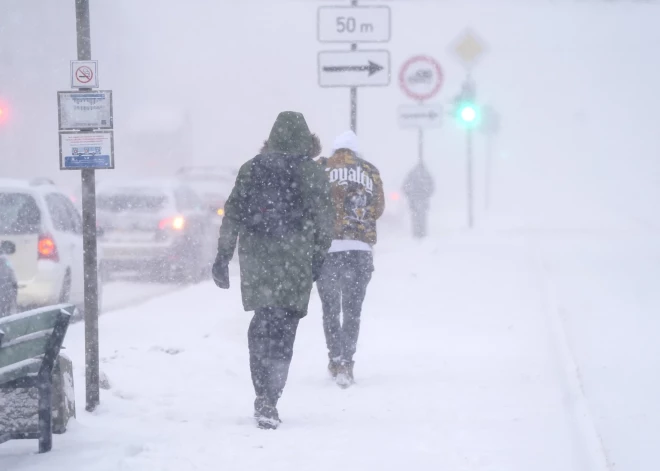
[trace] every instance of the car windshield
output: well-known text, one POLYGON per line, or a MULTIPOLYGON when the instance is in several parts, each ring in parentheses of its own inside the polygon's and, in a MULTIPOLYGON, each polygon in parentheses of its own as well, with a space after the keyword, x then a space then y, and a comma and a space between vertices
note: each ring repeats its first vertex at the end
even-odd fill
POLYGON ((148 212, 159 211, 165 208, 168 202, 168 195, 158 192, 144 192, 133 190, 123 192, 111 192, 99 195, 97 199, 97 206, 99 210, 110 212, 148 212))
POLYGON ((27 234, 39 232, 41 219, 40 211, 33 197, 29 195, 21 193, 0 193, 0 234, 7 235, 27 234))

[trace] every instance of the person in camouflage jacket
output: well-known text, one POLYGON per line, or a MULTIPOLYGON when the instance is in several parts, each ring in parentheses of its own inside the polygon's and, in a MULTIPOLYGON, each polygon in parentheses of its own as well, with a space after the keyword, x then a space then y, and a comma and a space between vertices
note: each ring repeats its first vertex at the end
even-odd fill
POLYGON ((347 387, 354 383, 353 367, 359 332, 362 307, 374 268, 372 249, 377 242, 377 221, 383 214, 385 207, 383 186, 378 169, 360 156, 358 138, 352 131, 347 131, 335 139, 332 157, 318 159, 331 186, 332 201, 335 208, 334 239, 316 284, 322 301, 324 329, 329 356, 328 370, 340 387, 347 387), (343 323, 341 318, 343 310, 343 323))

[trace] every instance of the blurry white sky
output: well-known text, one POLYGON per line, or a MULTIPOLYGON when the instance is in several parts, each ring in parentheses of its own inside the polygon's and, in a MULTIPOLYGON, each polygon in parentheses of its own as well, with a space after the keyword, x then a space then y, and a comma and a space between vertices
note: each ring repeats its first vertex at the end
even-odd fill
MULTIPOLYGON (((545 208, 558 218, 579 199, 585 212, 606 205, 622 217, 660 225, 660 217, 654 214, 660 195, 660 135, 658 129, 660 66, 656 55, 660 37, 660 4, 634 2, 469 0, 392 1, 393 31, 391 43, 360 47, 390 50, 394 75, 411 54, 428 54, 440 60, 447 78, 436 102, 449 102, 463 78, 463 71, 447 47, 464 28, 470 26, 488 41, 490 52, 475 70, 480 99, 496 106, 504 117, 497 146, 493 203, 505 213, 527 203, 525 213, 543 222, 545 208)), ((319 44, 316 39, 316 10, 319 4, 345 4, 349 1, 225 0, 92 0, 93 58, 99 60, 101 88, 114 90, 117 170, 112 175, 171 174, 180 163, 159 162, 159 156, 131 153, 130 126, 135 111, 152 107, 190 115, 193 132, 192 148, 184 157, 199 164, 239 164, 256 154, 279 110, 303 111, 311 128, 321 136, 325 149, 329 149, 335 135, 349 127, 349 90, 323 89, 317 86, 316 63, 318 50, 347 49, 346 45, 319 44)), ((51 175, 68 184, 77 184, 78 173, 63 175, 58 170, 56 91, 69 88, 69 60, 76 56, 74 0, 1 0, 0 5, 0 97, 10 103, 11 121, 0 132, 0 176, 51 175)), ((396 106, 408 102, 393 77, 390 88, 359 89, 358 131, 366 157, 380 167, 389 191, 396 190, 417 156, 416 132, 397 128, 396 106)), ((427 132, 425 153, 439 185, 436 207, 458 222, 464 197, 464 134, 447 119, 444 128, 427 132)), ((484 139, 478 139, 477 179, 483 179, 484 139)), ((110 172, 99 172, 99 179, 111 178, 110 172)))

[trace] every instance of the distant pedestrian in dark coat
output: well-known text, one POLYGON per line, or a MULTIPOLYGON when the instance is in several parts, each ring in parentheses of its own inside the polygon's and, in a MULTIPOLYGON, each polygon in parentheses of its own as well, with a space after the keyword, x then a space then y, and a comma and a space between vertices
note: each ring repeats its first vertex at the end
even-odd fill
POLYGON ((428 233, 428 215, 430 208, 430 201, 435 189, 433 180, 431 175, 421 159, 419 162, 407 176, 404 182, 404 193, 407 198, 411 213, 412 220, 413 236, 420 239, 426 237, 428 233))

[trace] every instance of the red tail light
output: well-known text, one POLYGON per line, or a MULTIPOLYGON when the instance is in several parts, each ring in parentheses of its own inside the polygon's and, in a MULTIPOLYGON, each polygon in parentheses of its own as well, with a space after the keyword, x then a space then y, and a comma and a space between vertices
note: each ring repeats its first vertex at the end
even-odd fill
POLYGON ((159 229, 163 230, 165 229, 184 230, 186 222, 184 217, 180 216, 175 216, 177 217, 168 218, 161 220, 159 224, 159 229))
POLYGON ((53 238, 49 235, 40 235, 38 243, 38 258, 44 260, 49 260, 57 262, 59 261, 59 257, 56 244, 53 238))

